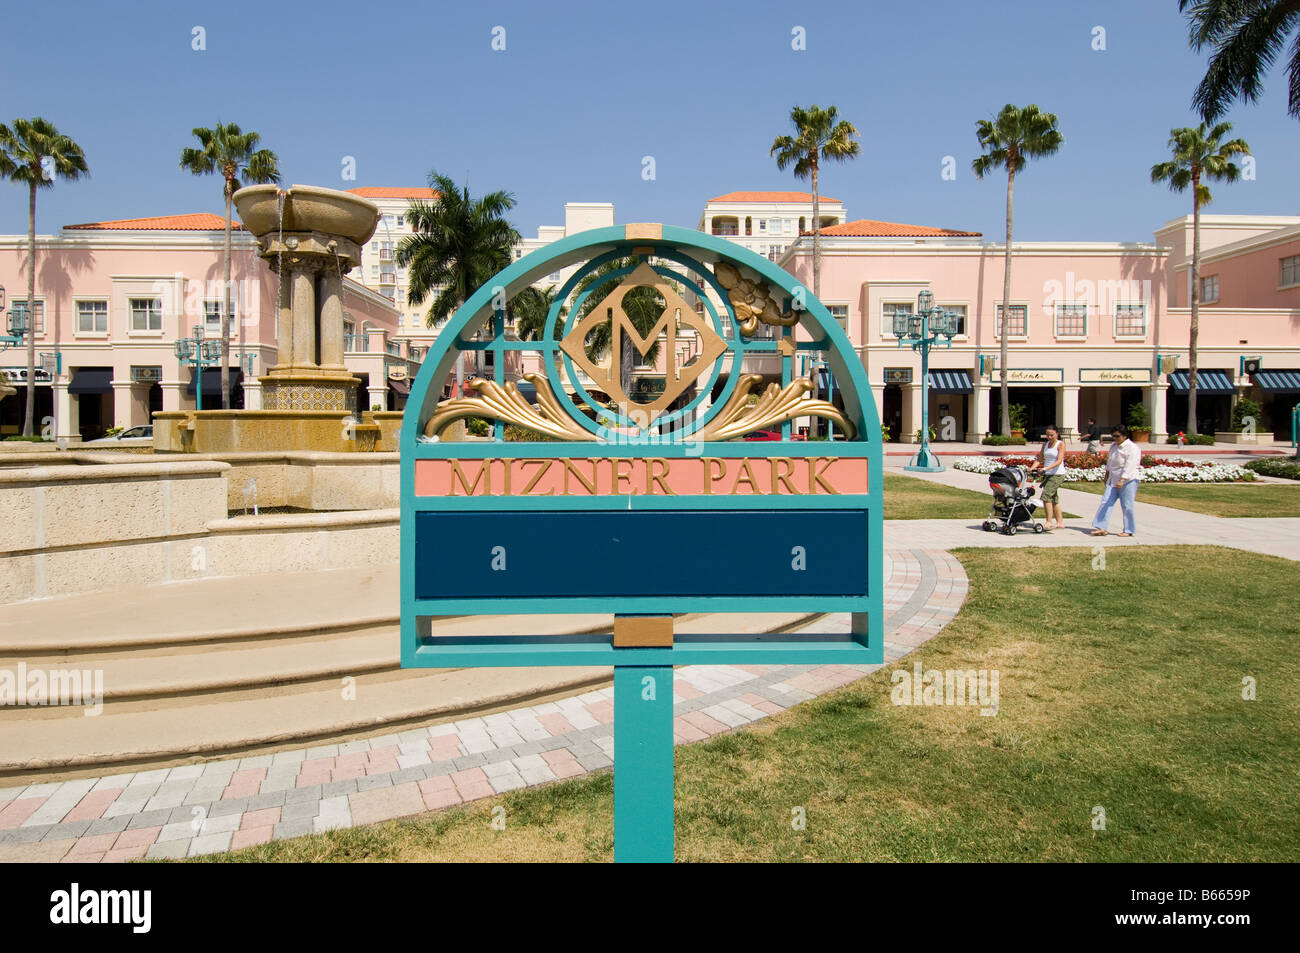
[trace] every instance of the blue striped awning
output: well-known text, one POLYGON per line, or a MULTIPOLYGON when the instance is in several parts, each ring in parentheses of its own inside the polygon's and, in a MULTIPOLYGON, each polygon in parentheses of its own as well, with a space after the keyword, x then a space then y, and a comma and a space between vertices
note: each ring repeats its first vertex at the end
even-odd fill
POLYGON ((931 391, 938 393, 968 394, 973 393, 973 386, 969 371, 964 370, 928 370, 928 386, 931 391))
POLYGON ((1300 392, 1300 371, 1288 370, 1261 370, 1252 375, 1253 382, 1258 385, 1266 392, 1300 392))
MULTIPOLYGON (((1197 395, 1231 395, 1236 392, 1228 372, 1221 370, 1197 369, 1197 395)), ((1171 390, 1177 393, 1187 393, 1189 389, 1189 372, 1185 370, 1179 370, 1169 373, 1169 383, 1171 390)))

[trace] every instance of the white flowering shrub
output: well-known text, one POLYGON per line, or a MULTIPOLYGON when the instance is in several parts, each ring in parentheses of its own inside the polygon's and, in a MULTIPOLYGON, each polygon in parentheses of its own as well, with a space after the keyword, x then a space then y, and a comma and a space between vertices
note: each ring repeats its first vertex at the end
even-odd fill
MULTIPOLYGON (((1225 463, 1197 462, 1190 466, 1157 465, 1139 468, 1139 482, 1160 483, 1215 483, 1249 481, 1254 479, 1254 473, 1239 465, 1225 463)), ((969 456, 956 459, 952 464, 953 469, 982 474, 990 474, 1002 466, 995 458, 979 456, 969 456)), ((1086 469, 1064 468, 1066 482, 1105 482, 1105 467, 1086 469)))

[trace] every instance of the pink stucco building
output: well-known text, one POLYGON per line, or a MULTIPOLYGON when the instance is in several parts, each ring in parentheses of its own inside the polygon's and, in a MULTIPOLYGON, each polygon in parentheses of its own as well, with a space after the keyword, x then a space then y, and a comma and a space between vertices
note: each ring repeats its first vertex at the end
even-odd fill
MULTIPOLYGON (((1075 434, 1090 416, 1104 428, 1123 421, 1129 405, 1140 402, 1151 412, 1153 440, 1184 428, 1190 315, 1187 292, 1191 253, 1191 216, 1169 222, 1155 233, 1155 243, 1015 242, 1012 293, 1007 311, 1011 403, 1026 406, 1031 434, 1052 422, 1075 434)), ((918 292, 929 289, 939 305, 962 314, 961 333, 931 355, 930 419, 942 440, 973 440, 999 429, 998 357, 1003 307, 1004 246, 971 232, 859 220, 823 230, 822 300, 841 321, 866 367, 883 420, 896 439, 911 440, 921 424, 920 356, 898 345, 892 330, 894 313, 914 310, 918 292)), ((1249 395, 1265 407, 1260 427, 1290 436, 1290 409, 1300 402, 1300 217, 1203 215, 1198 418, 1200 431, 1226 430, 1234 400, 1249 395)), ((812 238, 801 237, 778 262, 812 286, 812 238)))
MULTIPOLYGON (((98 437, 109 427, 150 423, 152 411, 192 409, 196 403, 194 370, 174 356, 174 343, 202 324, 206 338, 219 338, 223 288, 224 218, 201 213, 65 226, 57 235, 37 235, 35 336, 38 359, 36 409, 38 427, 50 435, 74 440, 98 437)), ((261 408, 259 376, 277 362, 275 303, 279 277, 257 256, 255 240, 238 226, 233 236, 231 360, 235 406, 261 408)), ((345 278, 345 365, 364 381, 359 401, 390 408, 402 404, 401 389, 416 367, 395 337, 398 313, 387 298, 345 278)), ((0 287, 5 288, 6 312, 25 305, 27 281, 27 236, 0 236, 0 287)), ((25 410, 26 347, 13 347, 0 351, 0 367, 18 393, 0 402, 0 434, 20 433, 25 410)), ((220 408, 220 370, 206 367, 202 381, 204 408, 220 408)))

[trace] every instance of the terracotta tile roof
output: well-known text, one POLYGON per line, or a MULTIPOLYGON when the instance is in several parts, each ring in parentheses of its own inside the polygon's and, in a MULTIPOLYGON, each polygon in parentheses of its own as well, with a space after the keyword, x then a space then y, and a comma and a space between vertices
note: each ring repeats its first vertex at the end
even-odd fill
POLYGON ((436 197, 436 193, 431 188, 423 187, 358 187, 346 191, 364 198, 389 198, 430 199, 436 197))
MULTIPOLYGON (((138 230, 142 231, 167 230, 201 231, 218 230, 225 231, 225 220, 223 216, 207 212, 87 223, 64 226, 68 229, 103 230, 138 230)), ((233 229, 240 230, 243 226, 237 221, 233 221, 233 229)))
MULTIPOLYGON (((809 192, 791 191, 735 191, 710 199, 709 203, 725 202, 734 203, 811 203, 813 195, 809 192)), ((822 195, 819 201, 838 204, 841 200, 822 195)))
POLYGON ((882 237, 980 237, 983 233, 862 219, 820 229, 823 236, 882 237))

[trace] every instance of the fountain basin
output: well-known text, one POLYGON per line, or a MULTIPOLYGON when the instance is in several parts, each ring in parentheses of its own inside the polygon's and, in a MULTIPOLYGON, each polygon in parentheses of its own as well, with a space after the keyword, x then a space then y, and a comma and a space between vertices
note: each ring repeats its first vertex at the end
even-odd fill
POLYGON ((276 236, 282 228, 284 232, 318 232, 342 237, 362 246, 373 236, 381 214, 377 206, 367 200, 346 192, 313 186, 293 185, 287 190, 281 223, 279 201, 280 188, 272 184, 245 187, 233 193, 233 201, 245 228, 260 240, 276 236))

